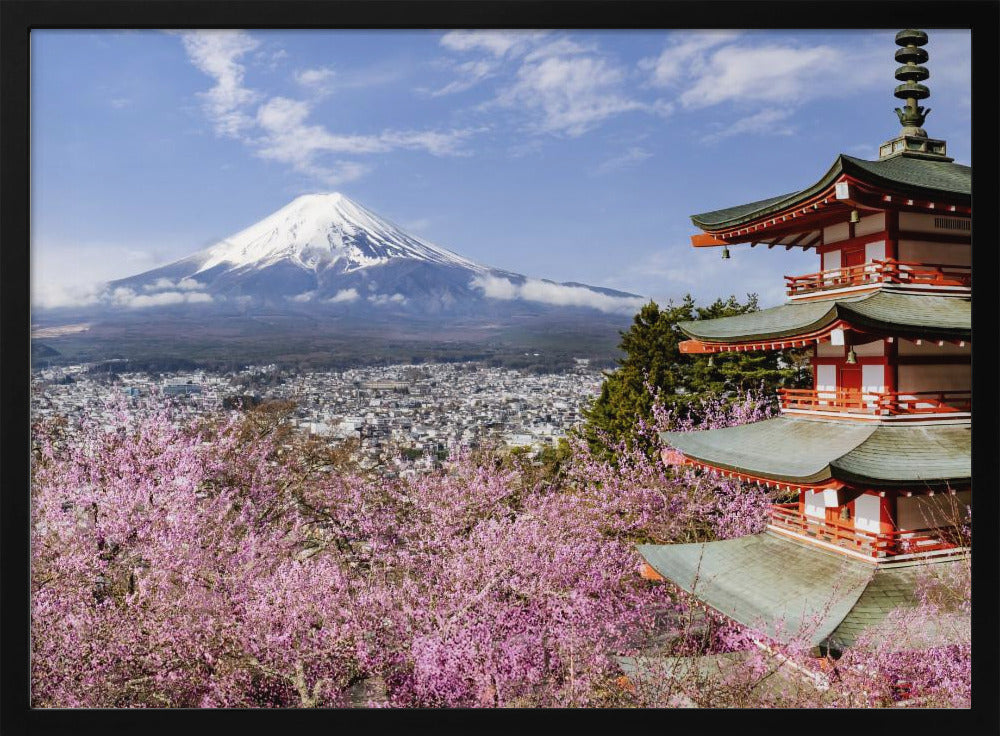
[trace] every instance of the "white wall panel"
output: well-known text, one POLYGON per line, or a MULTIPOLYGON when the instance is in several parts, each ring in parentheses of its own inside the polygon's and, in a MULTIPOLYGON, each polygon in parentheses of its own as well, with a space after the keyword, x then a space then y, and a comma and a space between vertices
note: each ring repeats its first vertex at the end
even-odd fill
POLYGON ((840 241, 845 240, 849 237, 849 227, 847 222, 843 222, 824 228, 823 233, 823 242, 827 244, 840 241))
POLYGON ((971 365, 899 365, 897 369, 897 390, 901 392, 916 391, 965 391, 971 389, 971 365))
POLYGON ((923 496, 901 497, 897 500, 897 524, 901 530, 932 528, 962 523, 967 519, 967 509, 971 504, 971 491, 960 491, 953 496, 946 493, 940 493, 933 496, 923 496))
POLYGON ((876 214, 862 217, 860 221, 855 227, 855 236, 861 236, 867 235, 885 230, 885 213, 878 213, 876 214))
POLYGON ((865 259, 867 263, 874 260, 885 260, 885 241, 874 241, 866 244, 865 247, 865 259))
POLYGON ((960 244, 937 243, 909 240, 900 240, 898 244, 898 260, 904 262, 945 264, 971 266, 971 245, 960 244))
POLYGON ((854 520, 855 528, 876 533, 880 531, 880 498, 876 496, 864 494, 855 499, 855 518, 854 520))
POLYGON ((862 365, 862 390, 868 392, 874 392, 879 393, 885 391, 885 367, 881 365, 862 365))
POLYGON ((805 515, 816 518, 825 519, 825 513, 824 496, 822 491, 814 492, 807 490, 805 492, 805 515))

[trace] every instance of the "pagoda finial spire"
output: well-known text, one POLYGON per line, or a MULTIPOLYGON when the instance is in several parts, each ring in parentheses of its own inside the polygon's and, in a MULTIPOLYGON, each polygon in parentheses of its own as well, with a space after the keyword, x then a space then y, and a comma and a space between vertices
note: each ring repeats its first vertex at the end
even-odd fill
POLYGON ((900 47, 895 54, 896 61, 902 64, 895 70, 895 78, 901 82, 894 90, 894 96, 905 102, 904 106, 894 109, 903 128, 897 137, 881 145, 879 151, 881 159, 902 155, 908 157, 947 161, 953 161, 946 154, 946 143, 942 140, 930 139, 922 126, 931 109, 919 106, 918 102, 931 96, 928 87, 920 83, 930 76, 928 69, 921 65, 929 59, 928 52, 923 48, 928 42, 927 32, 915 29, 903 29, 896 34, 895 43, 900 47))
POLYGON ((903 127, 902 135, 926 137, 926 133, 921 127, 931 109, 918 106, 918 100, 926 99, 930 94, 929 88, 919 82, 929 78, 929 69, 920 65, 929 59, 928 52, 922 47, 928 43, 928 36, 923 30, 905 29, 897 33, 895 37, 896 44, 902 47, 894 53, 896 61, 905 64, 895 70, 895 78, 903 83, 895 87, 894 96, 906 102, 905 107, 894 109, 903 127))

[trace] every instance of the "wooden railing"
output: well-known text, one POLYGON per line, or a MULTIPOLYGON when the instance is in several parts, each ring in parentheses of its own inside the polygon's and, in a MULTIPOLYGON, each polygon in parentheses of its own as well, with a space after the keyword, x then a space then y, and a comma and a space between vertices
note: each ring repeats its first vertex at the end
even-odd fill
POLYGON ((872 392, 852 389, 819 390, 815 389, 790 389, 780 388, 779 392, 781 409, 804 410, 887 416, 971 412, 971 391, 872 392))
POLYGON ((798 503, 772 504, 769 514, 771 526, 835 545, 874 558, 886 558, 895 556, 945 552, 959 549, 959 544, 952 529, 924 529, 884 532, 873 532, 855 528, 852 524, 810 517, 800 512, 798 503))
POLYGON ((971 267, 944 264, 901 262, 894 259, 872 260, 863 264, 824 270, 820 272, 798 276, 785 276, 787 296, 794 296, 822 290, 885 283, 912 285, 950 286, 971 287, 971 267))

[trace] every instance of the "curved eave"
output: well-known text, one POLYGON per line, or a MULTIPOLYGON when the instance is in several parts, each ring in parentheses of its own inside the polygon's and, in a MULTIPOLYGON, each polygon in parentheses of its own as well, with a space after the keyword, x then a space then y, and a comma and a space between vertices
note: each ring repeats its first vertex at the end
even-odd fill
POLYGON ((971 423, 913 426, 890 426, 780 416, 775 418, 737 427, 689 432, 662 432, 659 439, 693 463, 718 471, 733 473, 742 477, 800 486, 815 486, 836 481, 854 486, 867 486, 883 488, 965 486, 971 481, 971 423))
POLYGON ((949 626, 929 622, 919 636, 904 636, 882 629, 889 623, 886 619, 895 608, 915 606, 919 600, 917 592, 931 574, 946 582, 964 560, 950 560, 927 565, 884 569, 767 533, 705 543, 637 546, 639 554, 658 575, 727 617, 785 643, 796 641, 842 649, 855 645, 862 634, 876 627, 891 637, 886 643, 892 650, 919 649, 967 640, 968 616, 959 611, 947 613, 949 626))
POLYGON ((799 191, 733 207, 692 215, 692 223, 707 233, 719 233, 766 218, 786 216, 802 207, 815 204, 815 200, 830 195, 834 184, 842 177, 847 176, 876 190, 889 193, 952 203, 964 207, 971 205, 971 168, 948 162, 899 157, 880 161, 867 161, 841 154, 818 182, 799 191))
POLYGON ((730 317, 680 322, 677 327, 687 336, 707 347, 733 348, 739 346, 767 345, 775 342, 822 338, 841 323, 858 331, 917 339, 971 340, 971 302, 968 298, 933 295, 902 294, 879 290, 860 297, 787 303, 780 306, 730 317))

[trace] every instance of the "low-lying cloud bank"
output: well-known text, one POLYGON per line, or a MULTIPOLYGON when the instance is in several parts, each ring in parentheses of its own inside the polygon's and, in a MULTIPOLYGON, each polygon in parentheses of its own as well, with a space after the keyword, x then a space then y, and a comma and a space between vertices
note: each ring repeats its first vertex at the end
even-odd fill
POLYGON ((486 297, 504 300, 512 300, 519 299, 561 306, 590 307, 607 313, 632 314, 639 310, 647 300, 643 297, 618 297, 603 293, 581 286, 565 285, 537 279, 527 279, 520 285, 506 278, 490 275, 475 276, 470 285, 474 288, 481 289, 486 297))
POLYGON ((113 290, 108 296, 110 303, 115 306, 130 308, 139 308, 185 304, 205 303, 214 301, 212 296, 204 292, 171 290, 152 294, 138 294, 130 288, 119 287, 113 290))
POLYGON ((101 304, 121 308, 142 308, 183 304, 209 303, 215 301, 211 295, 202 290, 204 285, 190 278, 181 279, 176 282, 166 278, 161 278, 136 288, 120 287, 111 288, 107 283, 83 284, 61 287, 53 286, 34 288, 31 297, 32 307, 45 309, 76 308, 101 304))

